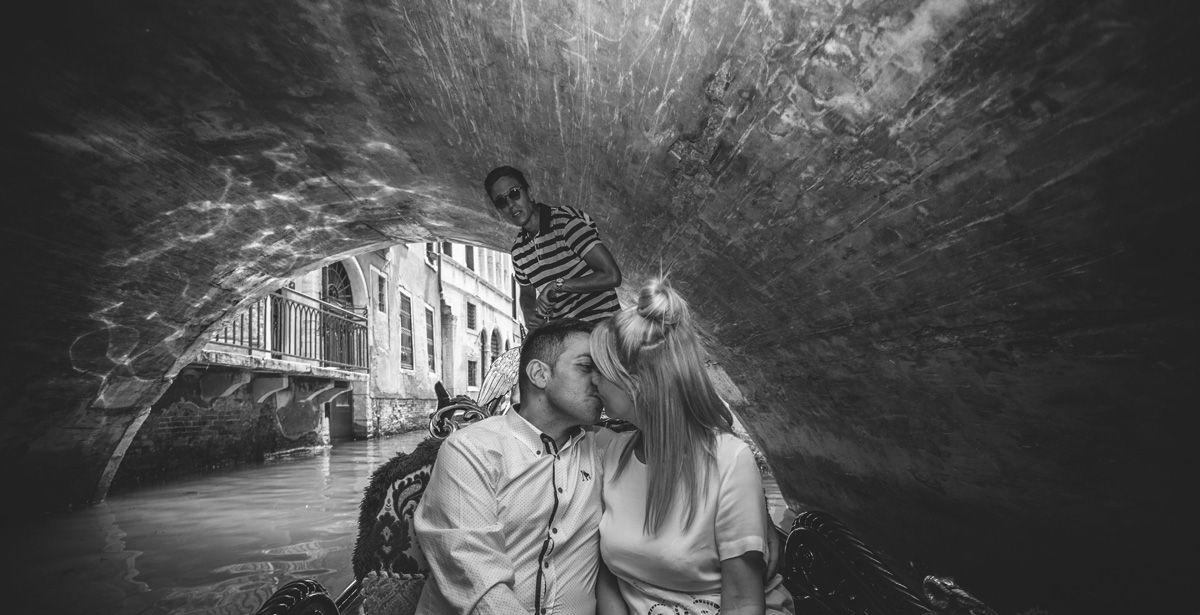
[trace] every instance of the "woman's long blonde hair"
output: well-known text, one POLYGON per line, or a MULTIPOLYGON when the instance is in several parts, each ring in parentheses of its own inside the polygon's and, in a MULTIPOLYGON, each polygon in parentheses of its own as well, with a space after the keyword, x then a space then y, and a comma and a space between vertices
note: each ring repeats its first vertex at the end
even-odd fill
POLYGON ((683 498, 683 527, 691 526, 698 498, 706 497, 715 462, 715 443, 718 432, 732 432, 732 417, 727 406, 718 395, 705 367, 704 352, 686 302, 665 280, 655 279, 641 289, 636 307, 626 308, 593 329, 591 340, 593 362, 603 376, 622 386, 631 397, 639 431, 631 444, 622 451, 613 478, 620 477, 639 441, 643 448, 648 474, 645 533, 656 534, 677 498, 683 498))

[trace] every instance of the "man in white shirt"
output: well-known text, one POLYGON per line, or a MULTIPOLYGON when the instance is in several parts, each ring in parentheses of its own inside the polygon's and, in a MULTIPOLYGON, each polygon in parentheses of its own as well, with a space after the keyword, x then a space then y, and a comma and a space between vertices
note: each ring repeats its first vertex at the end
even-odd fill
POLYGON ((599 420, 602 406, 597 390, 598 378, 589 353, 590 323, 574 320, 551 321, 530 333, 522 348, 519 366, 520 407, 501 416, 491 417, 455 432, 442 444, 428 486, 414 516, 414 530, 431 570, 417 609, 417 615, 476 614, 592 615, 595 611, 595 585, 599 563, 598 528, 600 517, 600 449, 593 425, 599 420))

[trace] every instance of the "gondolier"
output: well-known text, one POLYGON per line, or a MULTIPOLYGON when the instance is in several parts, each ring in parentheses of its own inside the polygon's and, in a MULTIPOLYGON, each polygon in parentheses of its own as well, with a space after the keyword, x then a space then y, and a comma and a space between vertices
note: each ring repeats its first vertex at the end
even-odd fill
POLYGON ((492 169, 484 181, 484 188, 493 204, 505 219, 521 229, 511 249, 516 281, 520 287, 519 299, 527 328, 535 328, 547 319, 572 318, 594 322, 608 317, 620 308, 615 290, 621 284, 621 272, 615 260, 601 239, 596 225, 589 215, 572 207, 547 205, 533 200, 523 173, 509 165, 492 169))

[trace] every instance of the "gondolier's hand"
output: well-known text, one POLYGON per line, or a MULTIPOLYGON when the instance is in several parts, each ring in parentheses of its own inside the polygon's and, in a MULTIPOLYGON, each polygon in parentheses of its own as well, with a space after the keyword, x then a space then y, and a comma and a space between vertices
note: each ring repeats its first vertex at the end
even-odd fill
POLYGON ((538 295, 536 301, 536 309, 540 316, 547 317, 552 313, 554 307, 555 297, 558 293, 556 289, 556 282, 551 282, 544 286, 538 295))

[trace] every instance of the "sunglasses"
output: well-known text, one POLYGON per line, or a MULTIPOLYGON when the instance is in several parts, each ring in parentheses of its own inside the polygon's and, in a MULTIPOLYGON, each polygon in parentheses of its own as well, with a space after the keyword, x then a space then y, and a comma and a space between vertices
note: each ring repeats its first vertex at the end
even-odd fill
POLYGON ((522 186, 516 186, 505 193, 496 196, 493 200, 494 204, 497 209, 503 209, 507 207, 510 202, 515 202, 521 198, 522 186))

